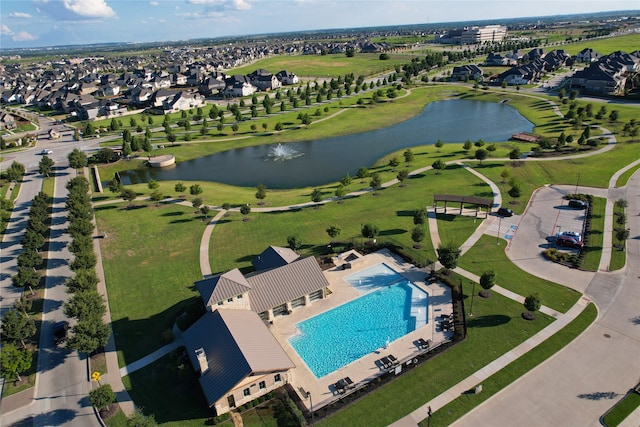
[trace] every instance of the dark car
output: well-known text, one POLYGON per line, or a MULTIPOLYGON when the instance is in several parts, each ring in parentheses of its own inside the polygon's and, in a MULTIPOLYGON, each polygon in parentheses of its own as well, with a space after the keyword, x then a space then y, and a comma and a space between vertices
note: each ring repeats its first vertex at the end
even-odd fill
POLYGON ((573 237, 564 235, 561 235, 557 237, 556 242, 557 246, 573 248, 580 249, 583 247, 583 242, 573 237))
POLYGON ((64 343, 67 339, 68 332, 69 328, 69 323, 66 321, 61 322, 57 323, 54 329, 54 341, 56 345, 60 345, 64 343))
POLYGON ((577 200, 571 199, 573 200, 569 200, 568 206, 571 208, 580 209, 586 209, 587 207, 587 203, 581 200, 577 200))
POLYGON ((502 207, 497 210, 497 214, 504 217, 509 217, 513 216, 513 211, 507 208, 502 207))

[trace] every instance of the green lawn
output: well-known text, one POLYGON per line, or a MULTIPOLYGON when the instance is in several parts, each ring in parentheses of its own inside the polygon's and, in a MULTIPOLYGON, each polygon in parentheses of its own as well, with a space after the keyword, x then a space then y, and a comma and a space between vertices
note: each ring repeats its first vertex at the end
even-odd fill
POLYGON ((590 271, 596 271, 597 273, 602 254, 604 233, 604 228, 606 201, 605 198, 593 197, 591 231, 589 233, 589 241, 584 250, 585 258, 581 268, 590 271))
POLYGON ((594 304, 589 304, 581 314, 564 328, 528 352, 482 382, 482 392, 478 394, 464 394, 438 410, 432 415, 431 420, 424 420, 418 424, 422 427, 431 426, 435 427, 451 425, 456 420, 482 403, 549 358, 578 336, 590 325, 594 322, 597 316, 597 310, 594 304))
MULTIPOLYGON (((438 213, 437 215, 438 225, 438 232, 441 242, 445 243, 452 242, 456 243, 459 246, 465 242, 482 223, 484 219, 467 216, 462 216, 454 214, 448 214, 438 213)), ((450 206, 448 210, 451 212, 456 210, 450 206)))
POLYGON ((135 208, 124 209, 126 205, 113 205, 95 208, 98 229, 102 232, 107 232, 108 237, 101 240, 101 249, 108 290, 109 302, 120 365, 124 366, 152 352, 163 344, 162 333, 171 328, 177 317, 199 298, 193 286, 194 281, 201 279, 199 263, 199 244, 205 225, 200 216, 195 215, 193 209, 173 204, 157 206, 137 201, 135 208))
MULTIPOLYGON (((457 346, 423 364, 386 385, 364 396, 358 403, 345 408, 331 417, 317 422, 318 426, 385 426, 403 417, 516 346, 552 322, 552 318, 540 314, 535 321, 529 322, 522 319, 523 306, 494 292, 494 297, 488 299, 476 298, 474 302, 474 319, 468 319, 468 338, 457 346)), ((469 303, 470 286, 465 286, 465 305, 469 303)))
POLYGON ((583 49, 586 48, 591 48, 600 53, 606 55, 618 50, 621 50, 630 53, 637 50, 640 43, 640 34, 628 34, 614 37, 609 37, 598 39, 592 39, 579 42, 566 44, 561 47, 566 52, 571 55, 575 55, 583 49))
POLYGON ((616 427, 629 415, 640 406, 640 394, 637 392, 630 392, 619 402, 604 416, 603 421, 604 425, 608 427, 616 427))
POLYGON ((538 293, 542 304, 563 313, 573 306, 580 297, 579 293, 566 287, 550 282, 532 275, 515 266, 507 257, 504 251, 506 243, 503 239, 496 245, 495 238, 484 234, 475 246, 463 255, 460 259, 458 265, 462 268, 475 274, 480 275, 489 269, 495 271, 497 284, 522 296, 527 296, 533 293, 538 293))
MULTIPOLYGON (((360 231, 362 223, 371 223, 380 229, 379 242, 387 241, 404 246, 417 259, 435 259, 435 253, 428 238, 422 242, 423 250, 412 249, 411 232, 414 228, 413 213, 416 209, 422 209, 433 204, 432 194, 442 190, 443 186, 457 189, 467 195, 486 196, 490 190, 488 186, 463 168, 457 167, 437 176, 433 170, 409 180, 403 188, 398 185, 377 192, 377 197, 370 193, 356 198, 347 199, 342 203, 331 203, 318 208, 306 208, 301 210, 269 213, 251 213, 245 223, 238 212, 231 213, 213 232, 210 249, 210 258, 213 272, 223 272, 235 267, 250 268, 250 260, 269 245, 287 246, 287 236, 298 235, 304 244, 300 251, 303 255, 325 255, 330 239, 325 230, 332 225, 340 227, 343 231, 336 240, 349 241, 360 239, 360 231)), ((462 235, 469 234, 469 223, 461 219, 457 224, 464 224, 462 235)), ((352 186, 358 189, 360 180, 355 180, 352 186)))

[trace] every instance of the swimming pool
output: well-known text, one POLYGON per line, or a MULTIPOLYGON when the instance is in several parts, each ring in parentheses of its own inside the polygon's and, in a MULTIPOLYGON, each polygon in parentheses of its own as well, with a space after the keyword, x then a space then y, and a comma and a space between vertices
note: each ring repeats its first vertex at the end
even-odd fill
MULTIPOLYGON (((297 324, 299 333, 288 340, 316 377, 320 378, 372 352, 426 324, 428 315, 428 294, 415 286, 412 282, 393 272, 397 276, 394 282, 385 281, 378 288, 357 299, 297 324)), ((372 289, 371 276, 381 277, 378 273, 385 269, 380 266, 380 270, 371 270, 368 276, 364 271, 349 277, 360 282, 368 289, 372 289)))

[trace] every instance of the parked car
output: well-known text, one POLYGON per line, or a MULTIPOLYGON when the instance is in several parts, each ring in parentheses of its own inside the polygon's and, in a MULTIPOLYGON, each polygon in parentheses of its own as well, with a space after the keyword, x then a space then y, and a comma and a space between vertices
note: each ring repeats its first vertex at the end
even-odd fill
POLYGON ((497 214, 504 217, 509 217, 513 216, 513 211, 507 208, 502 207, 497 210, 497 214))
POLYGON ((579 241, 582 241, 582 237, 581 234, 573 231, 564 231, 560 233, 558 233, 557 237, 562 236, 570 237, 579 241))
POLYGON ((556 245, 562 247, 566 247, 580 249, 583 247, 583 242, 572 237, 561 235, 556 238, 556 245))
POLYGON ((56 324, 54 330, 54 339, 55 345, 60 345, 64 343, 67 339, 69 327, 69 323, 67 321, 63 321, 56 324))
POLYGON ((52 150, 44 149, 42 150, 41 150, 40 154, 43 155, 48 155, 53 154, 53 151, 52 150))
POLYGON ((577 200, 571 199, 573 200, 569 200, 568 206, 571 208, 580 209, 586 209, 587 207, 587 203, 581 200, 577 200))

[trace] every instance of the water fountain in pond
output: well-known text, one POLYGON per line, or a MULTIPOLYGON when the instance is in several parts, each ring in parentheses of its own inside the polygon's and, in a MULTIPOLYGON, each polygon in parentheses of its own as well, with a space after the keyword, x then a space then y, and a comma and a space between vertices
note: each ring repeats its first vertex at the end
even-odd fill
POLYGON ((290 146, 278 143, 275 147, 270 148, 266 160, 280 161, 284 161, 293 159, 304 155, 304 153, 301 153, 294 149, 290 146))

